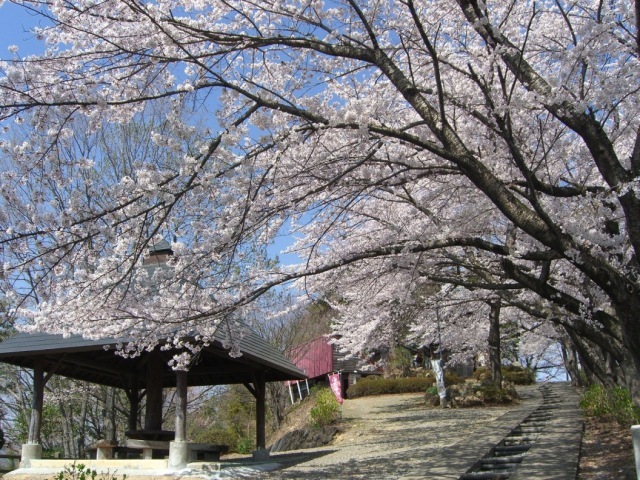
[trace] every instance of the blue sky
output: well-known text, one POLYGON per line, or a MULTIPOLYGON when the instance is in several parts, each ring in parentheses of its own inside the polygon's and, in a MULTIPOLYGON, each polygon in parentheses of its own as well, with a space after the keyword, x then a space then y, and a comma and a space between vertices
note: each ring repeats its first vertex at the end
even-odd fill
POLYGON ((41 25, 41 18, 36 17, 25 9, 8 2, 5 2, 0 8, 0 58, 5 59, 13 57, 6 49, 11 45, 17 45, 19 48, 19 55, 24 56, 42 51, 43 47, 42 43, 37 41, 29 30, 36 26, 41 25))

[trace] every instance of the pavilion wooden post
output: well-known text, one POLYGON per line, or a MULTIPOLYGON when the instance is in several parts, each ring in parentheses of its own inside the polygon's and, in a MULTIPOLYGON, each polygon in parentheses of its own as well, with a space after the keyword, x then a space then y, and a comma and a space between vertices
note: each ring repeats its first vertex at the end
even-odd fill
POLYGON ((175 442, 182 442, 186 441, 186 426, 187 404, 187 371, 176 371, 176 407, 175 430, 175 442))
POLYGON ((265 427, 266 417, 265 401, 266 385, 266 373, 260 369, 254 372, 254 380, 252 384, 246 383, 243 385, 249 390, 256 400, 256 449, 253 453, 253 460, 265 460, 269 458, 269 450, 266 449, 266 431, 265 427))
POLYGON ((30 467, 30 460, 42 458, 42 447, 40 443, 43 406, 44 390, 45 385, 50 376, 45 377, 44 372, 44 367, 41 360, 37 359, 34 363, 33 373, 34 393, 32 400, 29 426, 27 443, 22 445, 21 465, 24 469, 30 467))
POLYGON ((163 400, 162 371, 164 367, 164 363, 158 352, 151 352, 146 367, 145 378, 146 400, 146 406, 144 428, 146 430, 162 430, 162 410, 163 400))
POLYGON ((175 430, 174 442, 170 442, 169 457, 168 465, 172 468, 183 468, 189 462, 190 454, 189 444, 186 440, 186 426, 187 404, 187 371, 176 371, 176 407, 175 430))
POLYGON ((137 382, 134 382, 134 386, 125 390, 130 405, 129 409, 128 422, 128 430, 133 431, 138 429, 138 422, 140 406, 141 399, 143 398, 138 387, 137 382))
POLYGON ((28 444, 40 444, 40 438, 43 406, 44 386, 44 371, 42 363, 40 360, 36 360, 33 373, 34 393, 32 400, 30 422, 29 426, 28 439, 28 444))
POLYGON ((265 376, 264 372, 261 371, 256 373, 256 382, 253 384, 256 392, 256 447, 258 451, 266 448, 266 431, 265 427, 266 419, 265 396, 266 386, 265 376))

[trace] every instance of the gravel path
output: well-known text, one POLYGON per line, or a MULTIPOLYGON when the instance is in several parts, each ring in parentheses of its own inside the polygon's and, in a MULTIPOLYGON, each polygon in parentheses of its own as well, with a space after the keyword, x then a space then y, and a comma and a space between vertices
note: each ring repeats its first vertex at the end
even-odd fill
MULTIPOLYGON (((536 386, 518 389, 523 399, 519 406, 464 409, 425 408, 422 394, 393 395, 346 400, 343 405, 344 424, 348 426, 329 446, 271 455, 269 462, 257 464, 246 458, 224 460, 222 470, 197 468, 176 472, 164 471, 155 473, 143 470, 119 471, 133 480, 165 479, 170 480, 241 480, 354 480, 358 479, 393 480, 457 479, 492 447, 504 437, 542 402, 542 397, 536 386)), ((21 475, 19 470, 8 475, 17 480, 51 479, 53 472, 32 470, 28 475, 21 475)))
POLYGON ((320 448, 304 450, 304 455, 293 453, 272 456, 272 461, 283 463, 286 468, 253 476, 260 479, 321 479, 325 480, 342 479, 422 479, 429 478, 456 479, 477 459, 503 436, 498 425, 505 424, 503 429, 509 429, 514 420, 523 418, 540 401, 534 390, 523 391, 524 401, 517 407, 497 407, 466 409, 434 409, 425 407, 422 394, 393 395, 346 400, 343 406, 343 419, 353 426, 336 438, 332 445, 320 448))

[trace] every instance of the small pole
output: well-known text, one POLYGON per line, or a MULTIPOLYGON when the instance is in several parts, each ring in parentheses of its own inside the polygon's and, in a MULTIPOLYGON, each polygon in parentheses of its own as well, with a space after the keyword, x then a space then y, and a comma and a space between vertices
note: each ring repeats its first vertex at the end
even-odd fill
POLYGON ((631 427, 631 432, 633 444, 636 469, 637 480, 640 480, 640 425, 635 425, 631 427))
POLYGON ((340 418, 342 421, 343 415, 343 405, 344 393, 346 393, 342 391, 342 370, 340 370, 339 373, 339 379, 341 396, 341 400, 339 403, 339 410, 340 418))
POLYGON ((293 391, 291 387, 291 383, 290 382, 288 386, 290 398, 292 405, 295 403, 294 398, 293 391))

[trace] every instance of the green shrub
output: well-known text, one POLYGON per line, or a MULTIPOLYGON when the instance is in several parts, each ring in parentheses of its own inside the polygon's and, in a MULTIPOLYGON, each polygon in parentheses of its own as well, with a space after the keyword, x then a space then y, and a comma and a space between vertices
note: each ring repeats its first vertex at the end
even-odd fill
POLYGON ((445 370, 444 375, 445 385, 448 387, 454 385, 460 385, 465 384, 465 380, 464 378, 460 376, 454 371, 445 370))
POLYGON ((238 439, 235 449, 238 453, 243 454, 247 454, 251 453, 254 449, 254 441, 250 438, 246 437, 242 437, 238 439))
POLYGON ((428 387, 426 391, 426 395, 430 397, 434 396, 438 396, 438 391, 437 386, 433 385, 429 387, 428 387))
POLYGON ((410 351, 403 347, 397 347, 390 355, 388 360, 390 369, 399 371, 406 375, 409 371, 413 364, 413 358, 410 351))
POLYGON ((313 426, 320 427, 334 423, 340 418, 340 406, 333 392, 330 388, 314 388, 312 391, 312 395, 315 400, 315 405, 311 408, 310 413, 313 426))
MULTIPOLYGON (((350 398, 388 394, 411 393, 419 393, 426 392, 429 387, 435 385, 435 377, 432 372, 428 372, 426 376, 422 377, 389 378, 373 377, 368 377, 361 380, 356 384, 349 387, 348 394, 350 398)), ((454 385, 464 384, 465 380, 453 371, 445 370, 445 384, 447 387, 454 385)))
POLYGON ((473 373, 473 378, 479 382, 481 382, 487 380, 491 378, 491 372, 485 367, 477 367, 473 373))
POLYGON ((583 395, 580 405, 586 416, 602 418, 603 419, 614 419, 621 425, 627 427, 640 422, 640 409, 634 406, 629 392, 626 388, 620 387, 616 387, 612 389, 606 389, 600 385, 592 385, 583 395))
MULTIPOLYGON (((503 381, 507 381, 516 385, 530 385, 535 383, 535 376, 532 370, 523 367, 512 365, 503 365, 501 369, 503 381)), ((491 371, 485 367, 477 367, 472 376, 479 382, 485 382, 491 380, 491 371)))
POLYGON ((510 382, 516 385, 530 385, 535 383, 535 377, 534 372, 529 369, 519 366, 510 365, 506 366, 502 366, 502 377, 504 381, 510 382))
POLYGON ((484 404, 509 404, 513 403, 514 399, 513 393, 508 390, 496 387, 492 385, 483 385, 475 389, 476 395, 481 398, 484 404))
MULTIPOLYGON (((115 474, 107 473, 98 474, 96 470, 93 470, 80 463, 74 463, 70 466, 65 466, 63 471, 56 474, 53 478, 53 480, 118 480, 119 478, 115 474)), ((123 480, 127 478, 126 474, 123 474, 122 479, 123 480)))
MULTIPOLYGON (((455 371, 445 370, 444 373, 444 378, 445 386, 448 387, 454 385, 461 385, 465 384, 465 379, 457 374, 455 371)), ((434 373, 431 371, 427 373, 426 378, 430 379, 431 382, 436 383, 435 377, 434 373)))
POLYGON ((369 377, 359 381, 358 383, 349 387, 348 392, 349 397, 353 398, 376 395, 406 393, 418 393, 425 392, 427 388, 434 384, 433 378, 429 377, 388 378, 369 377))
POLYGON ((244 453, 239 451, 241 447, 242 438, 250 438, 251 431, 245 432, 238 432, 238 430, 231 427, 211 426, 212 427, 202 428, 198 430, 193 430, 190 435, 192 441, 199 443, 207 443, 221 445, 227 445, 230 452, 244 453))

